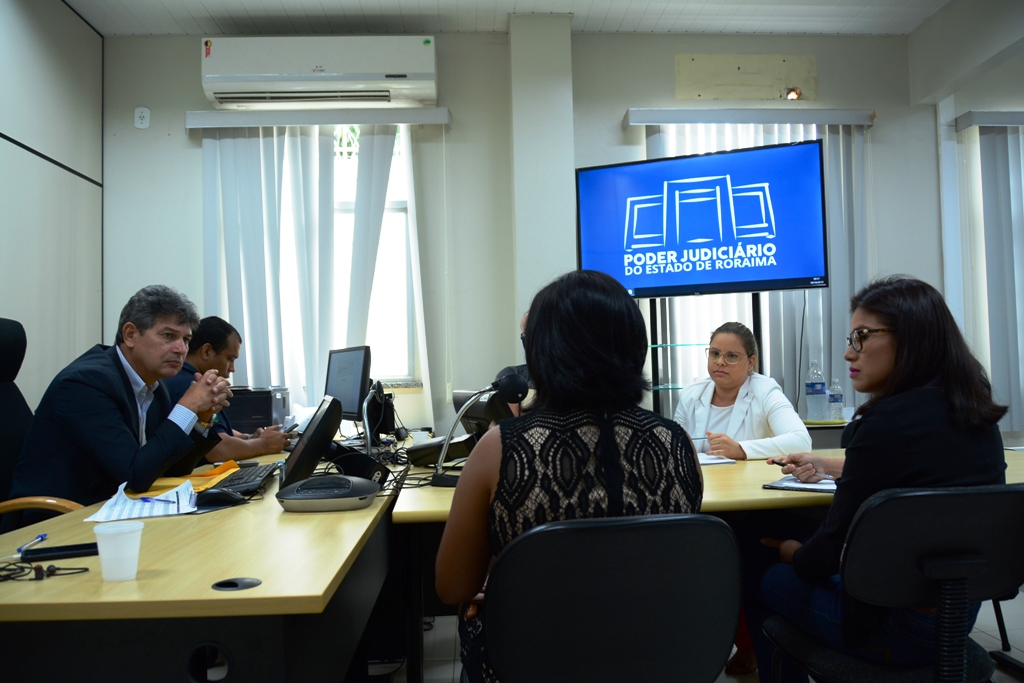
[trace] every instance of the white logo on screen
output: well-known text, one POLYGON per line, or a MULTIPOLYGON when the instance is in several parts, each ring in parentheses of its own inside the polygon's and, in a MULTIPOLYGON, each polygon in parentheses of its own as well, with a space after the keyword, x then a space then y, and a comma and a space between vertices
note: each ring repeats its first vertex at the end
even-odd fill
POLYGON ((774 212, 768 182, 733 186, 729 175, 677 179, 664 182, 662 194, 630 197, 626 201, 624 244, 626 250, 715 242, 722 243, 728 238, 735 240, 758 237, 774 239, 776 235, 774 212))

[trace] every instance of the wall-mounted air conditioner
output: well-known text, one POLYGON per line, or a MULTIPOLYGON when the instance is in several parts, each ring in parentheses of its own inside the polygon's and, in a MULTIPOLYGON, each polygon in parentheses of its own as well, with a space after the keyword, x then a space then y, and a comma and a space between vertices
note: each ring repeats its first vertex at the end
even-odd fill
POLYGON ((313 109, 359 107, 415 107, 436 105, 436 76, 433 36, 325 36, 321 37, 211 37, 202 39, 202 82, 207 98, 219 109, 313 109))

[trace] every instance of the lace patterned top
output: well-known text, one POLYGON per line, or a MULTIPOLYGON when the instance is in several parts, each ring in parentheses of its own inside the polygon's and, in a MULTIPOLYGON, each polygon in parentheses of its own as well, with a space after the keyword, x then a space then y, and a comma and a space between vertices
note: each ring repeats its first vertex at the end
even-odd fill
POLYGON ((583 410, 560 413, 543 409, 501 423, 502 459, 497 487, 489 512, 489 529, 492 551, 496 556, 512 539, 534 527, 555 520, 698 512, 702 498, 702 487, 692 447, 684 429, 671 420, 637 407, 605 415, 583 410))

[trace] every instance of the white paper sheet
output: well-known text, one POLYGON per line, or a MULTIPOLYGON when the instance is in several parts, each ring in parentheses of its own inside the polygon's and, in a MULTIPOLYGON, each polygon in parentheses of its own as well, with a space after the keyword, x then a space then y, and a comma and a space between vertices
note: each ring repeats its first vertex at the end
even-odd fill
POLYGON ((196 495, 191 482, 187 480, 178 487, 153 498, 153 500, 163 502, 147 502, 129 498, 124 492, 127 483, 121 484, 116 494, 95 513, 83 521, 90 522, 105 522, 129 519, 169 516, 192 513, 196 511, 196 495))
POLYGON ((736 461, 722 456, 712 455, 705 453, 698 453, 699 462, 701 466, 724 464, 735 464, 736 461))

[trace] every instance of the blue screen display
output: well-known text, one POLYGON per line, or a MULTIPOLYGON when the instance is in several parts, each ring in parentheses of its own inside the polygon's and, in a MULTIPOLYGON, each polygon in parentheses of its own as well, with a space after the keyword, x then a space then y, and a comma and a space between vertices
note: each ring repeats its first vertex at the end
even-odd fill
POLYGON ((602 271, 618 279, 634 297, 645 297, 823 287, 828 286, 824 212, 821 141, 815 141, 577 170, 579 268, 602 271))

